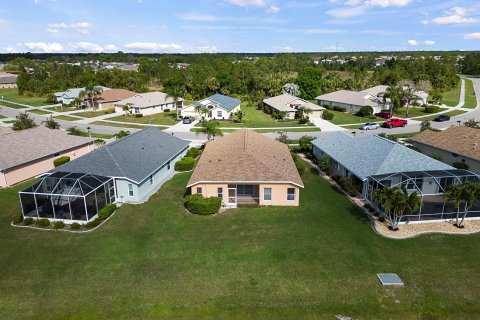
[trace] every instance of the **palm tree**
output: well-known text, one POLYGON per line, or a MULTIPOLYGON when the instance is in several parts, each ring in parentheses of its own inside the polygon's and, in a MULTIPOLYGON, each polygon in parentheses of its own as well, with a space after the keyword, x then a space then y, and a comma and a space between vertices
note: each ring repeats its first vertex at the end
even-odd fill
POLYGON ((473 205, 476 200, 480 200, 480 183, 476 182, 464 182, 464 183, 451 186, 444 195, 444 198, 448 201, 452 201, 457 210, 455 227, 456 225, 459 229, 464 227, 464 221, 469 211, 473 205), (464 204, 464 210, 460 218, 460 208, 463 202, 464 204))
POLYGON ((446 201, 452 201, 454 205, 457 210, 456 217, 456 221, 455 226, 459 227, 460 225, 459 221, 460 219, 460 209, 463 199, 463 191, 462 186, 461 184, 457 184, 449 187, 447 191, 445 192, 443 196, 446 201))
POLYGON ((302 106, 300 106, 297 110, 297 115, 300 120, 304 120, 307 119, 307 116, 312 113, 312 110, 306 107, 302 106))
POLYGON ((411 101, 417 98, 416 92, 416 88, 411 84, 406 84, 404 88, 402 88, 403 90, 403 95, 407 100, 406 113, 406 117, 408 117, 409 113, 409 107, 411 103, 411 101))
POLYGON ((93 110, 94 108, 94 99, 95 97, 103 92, 103 90, 101 87, 97 86, 92 86, 88 85, 90 86, 86 86, 84 90, 80 93, 80 96, 84 98, 87 97, 87 100, 90 100, 90 105, 93 110))
POLYGON ((384 99, 389 98, 391 102, 391 106, 390 113, 392 113, 396 110, 401 107, 401 99, 403 98, 402 87, 401 89, 398 85, 388 86, 386 93, 384 95, 384 99))
POLYGON ((60 128, 60 124, 52 117, 54 116, 49 116, 46 121, 44 121, 46 127, 50 129, 58 129, 60 128))
POLYGON ((411 213, 417 211, 421 205, 421 199, 416 192, 409 194, 405 189, 401 189, 397 187, 393 188, 383 187, 385 188, 376 189, 373 194, 373 200, 380 204, 385 215, 390 225, 389 228, 394 231, 398 230, 398 226, 405 212, 409 212, 411 213))
POLYGON ((176 113, 176 118, 178 119, 179 117, 179 113, 178 115, 179 110, 178 105, 179 100, 184 93, 184 89, 179 86, 174 86, 170 87, 167 87, 166 89, 167 97, 171 97, 174 100, 176 113))
POLYGON ((206 134, 207 135, 207 139, 210 140, 216 136, 223 136, 223 132, 219 129, 220 123, 217 121, 210 120, 212 121, 203 121, 201 128, 198 132, 201 132, 206 134))
POLYGON ((241 124, 243 121, 243 117, 245 116, 245 112, 240 109, 234 113, 233 112, 233 117, 234 115, 241 124))

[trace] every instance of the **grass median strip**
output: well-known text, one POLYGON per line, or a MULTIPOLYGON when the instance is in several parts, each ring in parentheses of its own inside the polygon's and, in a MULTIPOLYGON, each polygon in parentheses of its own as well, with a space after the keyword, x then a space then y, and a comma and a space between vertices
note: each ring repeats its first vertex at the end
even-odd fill
POLYGON ((51 114, 51 112, 41 109, 29 109, 28 112, 35 113, 35 114, 44 115, 51 114))
POLYGON ((456 87, 448 91, 442 93, 442 103, 448 106, 453 107, 457 106, 459 104, 461 89, 461 81, 460 79, 456 87))
POLYGON ((92 124, 97 125, 109 126, 114 127, 128 128, 143 129, 147 127, 148 126, 142 126, 133 124, 129 124, 117 123, 105 121, 94 121, 96 122, 92 122, 92 124))
POLYGON ((80 118, 67 115, 60 115, 58 116, 54 116, 55 119, 63 120, 68 121, 77 121, 82 119, 80 118))
POLYGON ((465 103, 463 107, 465 108, 469 108, 473 109, 477 107, 477 97, 476 99, 473 83, 470 79, 465 79, 465 103))

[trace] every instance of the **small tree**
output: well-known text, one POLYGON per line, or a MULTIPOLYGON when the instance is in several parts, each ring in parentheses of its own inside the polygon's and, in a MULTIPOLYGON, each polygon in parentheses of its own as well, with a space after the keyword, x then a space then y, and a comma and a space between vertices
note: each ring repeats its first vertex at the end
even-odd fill
POLYGON ((380 204, 385 215, 389 223, 389 228, 394 231, 398 230, 398 225, 406 211, 411 212, 417 211, 421 205, 421 199, 416 192, 408 194, 406 190, 397 187, 393 188, 384 187, 375 190, 373 194, 373 200, 380 204))
POLYGON ((122 111, 126 112, 125 113, 125 116, 128 116, 130 114, 129 111, 130 108, 129 105, 123 105, 122 107, 122 111))
POLYGON ((430 121, 426 120, 424 121, 422 121, 420 125, 420 130, 421 132, 426 130, 430 130, 432 129, 430 121))
POLYGON ((312 113, 312 110, 306 107, 302 106, 300 106, 297 110, 296 115, 300 120, 304 120, 308 118, 308 115, 312 113))
POLYGON ((66 130, 70 135, 79 136, 87 136, 87 133, 79 129, 78 127, 74 126, 75 127, 70 127, 66 130))
POLYGON ((203 121, 202 125, 199 132, 201 132, 207 135, 207 139, 210 140, 216 136, 223 136, 223 133, 219 127, 220 127, 220 123, 217 121, 209 120, 211 121, 203 121))
POLYGON ((51 116, 44 122, 46 127, 50 129, 58 129, 60 128, 60 124, 52 117, 54 116, 51 116))
POLYGON ((362 107, 361 108, 358 112, 359 115, 363 117, 365 117, 373 114, 374 111, 372 107, 367 105, 366 105, 362 107))
POLYGON ((288 140, 288 137, 286 133, 281 131, 279 131, 278 133, 277 131, 278 137, 274 140, 281 142, 285 144, 287 144, 288 140))
POLYGON ((127 136, 131 133, 128 131, 122 130, 120 131, 113 136, 117 139, 119 139, 127 136))
POLYGON ((242 123, 243 121, 243 117, 245 116, 245 112, 240 109, 234 113, 233 112, 233 116, 237 118, 238 122, 242 123))
POLYGON ((18 131, 36 127, 36 124, 34 119, 33 119, 26 111, 16 116, 16 120, 13 124, 13 130, 18 131))
POLYGON ((300 149, 306 152, 311 152, 312 150, 312 142, 315 138, 314 137, 305 135, 306 136, 302 136, 299 140, 300 149))
POLYGON ((472 118, 468 120, 469 121, 464 122, 464 125, 471 128, 480 128, 480 121, 476 121, 476 120, 472 118))
POLYGON ((457 209, 455 226, 459 228, 464 228, 464 221, 467 215, 469 210, 473 205, 474 201, 480 199, 480 183, 476 182, 463 182, 465 183, 450 186, 444 194, 444 198, 448 201, 452 201, 456 209, 457 209), (460 214, 460 209, 463 202, 464 206, 463 214, 460 214))
POLYGON ((319 160, 319 165, 320 169, 329 175, 331 171, 331 168, 333 164, 333 160, 331 157, 327 156, 323 157, 319 160))

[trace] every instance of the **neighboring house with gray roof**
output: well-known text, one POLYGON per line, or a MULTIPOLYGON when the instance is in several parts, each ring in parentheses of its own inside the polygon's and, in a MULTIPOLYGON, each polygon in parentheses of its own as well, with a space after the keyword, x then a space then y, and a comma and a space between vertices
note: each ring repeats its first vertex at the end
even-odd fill
MULTIPOLYGON (((55 99, 57 103, 67 104, 67 105, 72 103, 75 99, 79 98, 81 94, 85 91, 85 90, 84 86, 80 88, 71 88, 63 92, 56 92, 54 93, 55 99)), ((95 88, 102 89, 100 90, 105 91, 109 90, 111 89, 103 86, 95 86, 95 88)))
POLYGON ((75 159, 93 150, 93 139, 84 137, 70 135, 66 132, 62 130, 52 130, 43 126, 39 126, 34 128, 18 131, 8 130, 4 129, 0 130, 0 187, 9 187, 18 183, 32 178, 42 174, 54 168, 53 161, 57 158, 63 156, 67 156, 71 159, 75 159))
POLYGON ((315 98, 318 104, 323 106, 334 107, 341 107, 346 108, 346 111, 355 113, 359 111, 363 106, 371 106, 375 113, 379 112, 384 109, 389 109, 388 103, 384 103, 383 98, 363 91, 359 92, 347 90, 340 90, 333 92, 329 93, 319 96, 315 98))
POLYGON ((121 100, 115 103, 116 112, 123 112, 123 107, 127 106, 132 113, 136 114, 149 115, 166 111, 167 110, 177 110, 177 106, 180 110, 183 106, 184 98, 178 98, 177 104, 175 104, 175 99, 171 96, 165 93, 161 92, 149 92, 145 93, 136 94, 129 98, 121 100))
MULTIPOLYGON (((330 169, 331 176, 351 177, 354 182, 359 185, 358 191, 362 198, 376 204, 373 200, 373 193, 375 189, 386 187, 397 187, 406 190, 409 194, 415 192, 422 198, 422 205, 419 211, 406 215, 403 221, 438 220, 451 219, 454 213, 453 206, 445 202, 443 195, 450 185, 460 183, 465 180, 480 180, 478 176, 469 171, 456 169, 451 166, 385 138, 375 135, 357 137, 341 132, 337 132, 329 134, 324 134, 312 142, 314 157, 320 160, 326 157, 333 159, 330 169)), ((472 209, 480 218, 480 207, 472 209)))
POLYGON ((240 105, 241 101, 238 99, 223 95, 218 93, 199 101, 182 109, 181 113, 182 117, 191 116, 195 118, 205 117, 206 119, 227 120, 231 118, 234 113, 241 109, 240 105), (202 110, 206 111, 202 114, 199 114, 198 110, 202 110))
POLYGON ((296 113, 300 107, 304 107, 311 110, 311 113, 307 116, 310 118, 320 118, 325 108, 318 105, 305 100, 286 93, 284 94, 264 99, 263 103, 270 107, 272 111, 281 112, 285 112, 287 119, 295 119, 296 113))
POLYGON ((149 127, 99 148, 88 155, 55 168, 54 172, 80 173, 106 177, 114 179, 116 202, 127 203, 140 203, 146 201, 150 195, 158 191, 162 184, 174 174, 174 164, 185 155, 189 147, 189 142, 166 133, 154 127, 149 127))
POLYGON ((6 73, 7 74, 0 74, 0 88, 15 88, 17 87, 16 83, 18 75, 6 73))

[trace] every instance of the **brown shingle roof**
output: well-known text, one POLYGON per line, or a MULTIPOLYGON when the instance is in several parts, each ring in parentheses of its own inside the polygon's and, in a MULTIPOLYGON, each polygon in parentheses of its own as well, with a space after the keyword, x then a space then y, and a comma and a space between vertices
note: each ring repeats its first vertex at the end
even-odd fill
POLYGON ((112 89, 110 90, 106 90, 101 93, 97 98, 97 100, 108 101, 118 101, 129 98, 137 94, 135 92, 123 89, 112 89))
POLYGON ((412 139, 412 141, 424 144, 465 156, 470 158, 480 160, 480 129, 471 128, 464 126, 454 126, 456 127, 451 127, 443 131, 437 132, 429 130, 426 130, 416 135, 412 139))
POLYGON ((90 138, 70 135, 66 132, 61 130, 52 130, 42 126, 34 128, 20 131, 14 131, 0 136, 0 170, 6 169, 38 159, 79 146, 85 145, 94 140, 90 138))
POLYGON ((188 187, 200 182, 267 182, 278 183, 282 182, 293 183, 303 188, 303 183, 294 163, 287 145, 270 139, 260 134, 250 130, 245 129, 241 129, 220 139, 208 142, 204 151, 188 183, 188 187))

